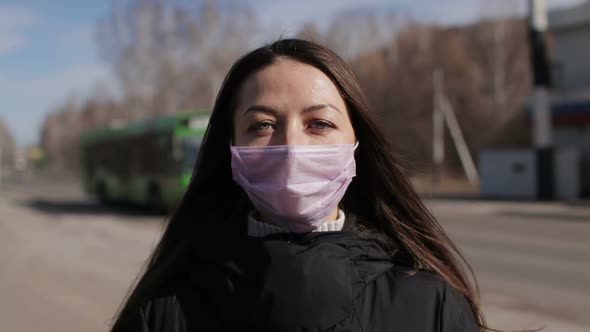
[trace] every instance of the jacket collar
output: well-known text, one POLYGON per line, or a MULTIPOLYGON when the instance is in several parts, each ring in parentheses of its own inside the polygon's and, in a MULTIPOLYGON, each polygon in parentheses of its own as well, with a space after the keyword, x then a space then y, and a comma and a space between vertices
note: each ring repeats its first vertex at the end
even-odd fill
POLYGON ((207 257, 196 263, 191 278, 195 287, 201 290, 232 326, 249 326, 248 330, 273 330, 282 331, 325 330, 343 320, 351 314, 355 299, 367 283, 375 279, 393 267, 390 256, 384 252, 374 239, 361 237, 358 233, 351 231, 273 235, 262 238, 241 237, 225 249, 221 255, 207 257))

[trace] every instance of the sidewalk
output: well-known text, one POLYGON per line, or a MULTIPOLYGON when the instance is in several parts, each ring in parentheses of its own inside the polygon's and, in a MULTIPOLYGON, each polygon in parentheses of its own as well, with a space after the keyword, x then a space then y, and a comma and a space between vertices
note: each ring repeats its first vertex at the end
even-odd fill
POLYGON ((567 202, 541 202, 519 201, 511 201, 489 200, 473 198, 442 198, 438 197, 432 198, 424 197, 430 207, 434 207, 443 206, 447 208, 467 208, 481 213, 513 217, 543 219, 557 219, 575 222, 590 222, 590 201, 578 202, 574 204, 567 202))
POLYGON ((503 215, 527 218, 557 218, 572 221, 590 222, 590 199, 587 198, 570 201, 558 201, 544 202, 520 200, 511 200, 489 199, 480 197, 479 188, 478 186, 471 185, 468 181, 459 179, 445 179, 439 184, 434 184, 430 178, 424 177, 412 178, 412 183, 422 198, 429 202, 429 206, 437 202, 454 203, 457 205, 469 205, 470 208, 480 211, 485 210, 498 215, 503 215))

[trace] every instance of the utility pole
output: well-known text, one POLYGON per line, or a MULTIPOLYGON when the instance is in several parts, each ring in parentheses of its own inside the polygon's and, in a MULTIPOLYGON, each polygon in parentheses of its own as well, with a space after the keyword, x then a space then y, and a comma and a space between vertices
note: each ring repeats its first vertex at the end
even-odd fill
POLYGON ((440 108, 442 95, 443 83, 442 71, 438 69, 434 71, 433 79, 434 87, 433 110, 433 176, 433 182, 437 184, 441 182, 441 173, 445 155, 444 140, 444 116, 440 108))
POLYGON ((444 125, 446 124, 456 148, 462 165, 466 175, 471 184, 477 184, 479 181, 479 175, 476 167, 459 124, 452 106, 448 99, 444 93, 444 77, 441 69, 437 69, 434 74, 434 102, 433 125, 433 160, 440 174, 440 168, 444 159, 444 125))
POLYGON ((505 62, 506 46, 505 44, 506 28, 507 23, 505 18, 494 23, 493 28, 494 49, 493 56, 493 99, 495 111, 499 113, 503 111, 506 105, 506 69, 505 62))
POLYGON ((466 175, 471 184, 475 185, 475 184, 479 183, 479 177, 477 169, 466 142, 452 106, 447 98, 442 98, 440 108, 452 138, 455 144, 462 165, 466 175))
POLYGON ((533 112, 532 113, 534 133, 534 147, 536 152, 537 166, 537 187, 538 199, 543 200, 550 200, 554 199, 554 168, 552 136, 551 110, 549 96, 549 90, 551 83, 551 74, 546 39, 548 27, 548 21, 545 0, 529 0, 530 23, 529 28, 530 58, 533 71, 534 87, 532 99, 533 112))

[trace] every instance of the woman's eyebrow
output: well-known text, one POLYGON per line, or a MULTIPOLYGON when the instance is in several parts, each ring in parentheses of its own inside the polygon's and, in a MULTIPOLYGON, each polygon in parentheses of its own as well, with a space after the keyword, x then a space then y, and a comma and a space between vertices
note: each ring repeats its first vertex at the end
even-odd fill
POLYGON ((342 113, 342 111, 337 107, 331 104, 315 104, 317 105, 313 105, 306 107, 303 111, 303 113, 317 111, 321 109, 328 108, 334 109, 340 113, 342 113))
POLYGON ((252 105, 247 108, 242 114, 245 115, 251 112, 259 112, 264 113, 275 116, 278 114, 278 111, 270 107, 261 105, 252 105))
MULTIPOLYGON (((258 112, 265 113, 270 115, 277 116, 279 112, 273 108, 268 106, 260 105, 252 105, 247 108, 243 113, 243 116, 251 112, 258 112)), ((312 112, 320 110, 325 108, 329 108, 335 110, 340 113, 343 113, 340 109, 332 104, 317 104, 309 106, 303 109, 302 113, 312 112)))

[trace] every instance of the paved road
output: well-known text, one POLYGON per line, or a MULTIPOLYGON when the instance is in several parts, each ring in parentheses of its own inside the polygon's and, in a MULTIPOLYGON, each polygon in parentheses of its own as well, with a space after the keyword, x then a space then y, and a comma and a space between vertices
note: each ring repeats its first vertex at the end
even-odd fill
POLYGON ((503 328, 528 328, 554 325, 558 321, 586 327, 586 331, 590 331, 590 231, 590 207, 578 207, 556 204, 431 201, 429 204, 449 234, 458 244, 472 265, 479 280, 483 293, 483 301, 503 307, 536 314, 513 323, 535 326, 511 326, 499 321, 503 328))
MULTIPOLYGON (((160 232, 162 217, 146 215, 138 210, 105 209, 82 196, 77 188, 66 182, 55 185, 39 184, 27 187, 5 186, 0 192, 0 331, 104 331, 132 280, 136 276, 160 232)), ((547 332, 573 332, 590 331, 590 250, 590 208, 541 204, 471 202, 432 200, 429 205, 472 264, 480 282, 485 310, 492 328, 513 329, 545 327, 547 332)))
POLYGON ((0 331, 90 331, 107 331, 113 316, 158 238, 161 228, 162 217, 144 215, 140 211, 105 209, 81 196, 77 188, 70 185, 57 184, 53 186, 36 185, 25 188, 11 188, 0 192, 0 331))

